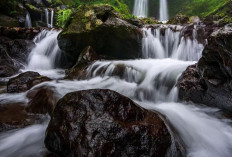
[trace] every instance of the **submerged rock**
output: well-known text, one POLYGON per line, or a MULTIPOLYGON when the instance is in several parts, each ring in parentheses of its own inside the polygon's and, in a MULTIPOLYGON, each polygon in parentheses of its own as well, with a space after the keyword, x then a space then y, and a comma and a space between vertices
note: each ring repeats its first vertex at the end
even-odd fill
POLYGON ((232 85, 231 87, 232 81, 232 27, 227 26, 215 32, 208 38, 208 43, 205 48, 203 52, 202 57, 198 62, 196 67, 194 66, 188 67, 186 71, 183 73, 182 77, 179 81, 178 85, 179 89, 179 97, 181 100, 190 101, 220 108, 228 112, 232 113, 232 85))
POLYGON ((38 89, 34 89, 37 91, 34 91, 32 99, 29 102, 27 108, 26 107, 27 112, 34 113, 44 114, 49 113, 51 115, 55 107, 57 102, 57 97, 56 99, 55 94, 53 90, 47 87, 43 87, 43 88, 38 89))
POLYGON ((90 64, 99 59, 99 57, 95 52, 91 46, 89 46, 85 48, 81 53, 75 65, 70 69, 66 70, 66 77, 64 78, 69 79, 82 79, 86 78, 87 72, 87 70, 86 70, 90 64))
POLYGON ((35 72, 28 71, 28 72, 23 73, 17 76, 18 77, 11 78, 7 84, 7 92, 10 93, 15 93, 24 92, 28 90, 34 86, 40 83, 47 81, 51 81, 51 79, 45 76, 41 76, 39 73, 35 72))
POLYGON ((69 54, 76 58, 78 58, 79 55, 84 48, 90 45, 95 50, 97 54, 109 56, 115 59, 128 59, 137 58, 141 55, 142 45, 141 45, 143 34, 141 30, 137 27, 122 19, 115 10, 110 6, 106 5, 92 6, 88 6, 84 5, 78 8, 78 9, 69 22, 66 26, 63 32, 59 35, 58 40, 59 47, 64 51, 69 54))
POLYGON ((55 109, 46 132, 45 144, 48 149, 56 155, 61 157, 76 156, 136 156, 155 156, 160 157, 165 156, 166 153, 171 144, 171 137, 164 123, 156 113, 140 108, 132 101, 126 97, 110 90, 104 90, 96 89, 94 90, 89 90, 70 93, 60 99, 55 109))

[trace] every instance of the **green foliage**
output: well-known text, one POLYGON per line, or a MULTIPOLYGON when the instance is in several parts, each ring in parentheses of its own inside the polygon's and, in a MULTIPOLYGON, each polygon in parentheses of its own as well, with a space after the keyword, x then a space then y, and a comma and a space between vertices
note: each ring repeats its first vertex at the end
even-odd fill
POLYGON ((60 10, 58 11, 57 20, 57 24, 58 26, 63 28, 69 19, 72 13, 72 10, 70 9, 63 9, 65 10, 60 10))
POLYGON ((232 0, 186 0, 188 1, 183 2, 183 8, 179 11, 183 14, 188 15, 190 16, 195 15, 202 17, 205 17, 211 14, 230 1, 232 0))
MULTIPOLYGON (((77 5, 79 6, 82 5, 86 4, 93 5, 100 5, 107 4, 113 6, 115 10, 121 14, 124 18, 130 18, 132 17, 131 12, 129 8, 125 2, 124 2, 125 0, 75 0, 77 5)), ((127 1, 129 0, 126 0, 127 1)))

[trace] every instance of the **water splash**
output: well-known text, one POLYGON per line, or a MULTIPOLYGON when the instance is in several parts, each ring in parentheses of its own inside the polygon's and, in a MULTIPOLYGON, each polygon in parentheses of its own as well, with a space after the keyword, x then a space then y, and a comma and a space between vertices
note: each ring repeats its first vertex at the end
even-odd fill
POLYGON ((159 17, 160 21, 167 21, 169 19, 168 12, 168 5, 167 0, 160 0, 160 19, 159 17))
POLYGON ((148 15, 148 0, 135 0, 134 8, 133 12, 133 16, 134 15, 140 18, 143 17, 147 17, 148 15))
POLYGON ((28 59, 28 64, 27 69, 36 70, 46 70, 53 69, 56 67, 56 63, 59 62, 61 55, 61 51, 58 46, 57 39, 57 37, 60 32, 61 31, 53 30, 43 30, 40 34, 35 37, 34 41, 36 45, 34 49, 31 52, 28 59))
POLYGON ((31 18, 29 12, 27 12, 26 16, 25 27, 29 27, 28 28, 32 27, 31 18))

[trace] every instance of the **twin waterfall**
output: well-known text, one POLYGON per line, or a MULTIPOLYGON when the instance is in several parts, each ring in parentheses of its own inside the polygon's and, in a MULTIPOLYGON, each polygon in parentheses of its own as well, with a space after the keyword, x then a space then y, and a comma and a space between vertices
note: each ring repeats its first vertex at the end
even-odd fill
POLYGON ((55 10, 51 9, 50 10, 46 8, 44 11, 45 11, 45 17, 47 25, 47 27, 53 28, 51 27, 53 27, 53 23, 54 11, 55 10))
MULTIPOLYGON (((144 17, 148 17, 148 7, 149 3, 148 0, 135 0, 133 14, 134 15, 140 18, 144 17)), ((168 14, 168 5, 167 0, 160 0, 159 18, 160 21, 167 21, 169 19, 168 14)))
POLYGON ((160 0, 160 5, 159 16, 160 14, 159 19, 161 21, 168 21, 169 17, 168 16, 168 9, 167 0, 160 0))
POLYGON ((145 17, 149 16, 148 15, 148 0, 135 0, 133 15, 134 15, 140 18, 145 17))

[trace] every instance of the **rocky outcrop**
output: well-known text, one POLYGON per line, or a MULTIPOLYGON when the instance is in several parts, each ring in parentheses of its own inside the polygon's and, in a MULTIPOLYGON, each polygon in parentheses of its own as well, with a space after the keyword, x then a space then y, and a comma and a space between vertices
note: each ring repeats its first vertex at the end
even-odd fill
POLYGON ((141 54, 141 44, 142 34, 141 30, 137 27, 122 19, 118 14, 112 7, 107 5, 91 6, 85 6, 85 5, 78 8, 78 9, 66 26, 63 32, 59 35, 58 40, 59 47, 64 51, 69 54, 76 58, 77 58, 83 49, 90 45, 95 50, 97 54, 104 55, 108 56, 115 59, 127 59, 138 58, 141 54))
POLYGON ((88 46, 82 51, 75 65, 70 69, 66 70, 66 79, 85 79, 87 76, 87 69, 90 64, 99 59, 99 57, 95 52, 91 46, 88 46))
POLYGON ((156 113, 140 108, 131 100, 113 91, 96 89, 97 90, 91 90, 75 92, 68 94, 58 101, 57 105, 52 115, 52 117, 46 132, 45 144, 48 149, 56 155, 61 157, 76 156, 124 156, 153 156, 164 157, 171 143, 171 137, 164 123, 156 113))
POLYGON ((208 39, 208 43, 205 48, 203 52, 202 57, 197 64, 197 67, 191 66, 183 73, 182 77, 179 81, 178 86, 180 90, 179 92, 179 96, 181 100, 185 100, 204 104, 211 106, 215 106, 224 110, 228 112, 232 113, 232 89, 231 85, 232 77, 232 28, 229 26, 227 26, 213 33, 208 39))
POLYGON ((39 114, 44 114, 49 113, 50 115, 52 114, 57 102, 57 99, 53 90, 47 87, 42 87, 44 88, 36 89, 34 90, 32 95, 33 95, 31 100, 29 102, 27 107, 26 108, 27 112, 39 114))
POLYGON ((7 92, 10 93, 17 93, 24 92, 28 90, 34 86, 40 83, 47 81, 51 81, 51 79, 45 76, 41 76, 40 74, 36 72, 32 72, 28 71, 28 72, 23 73, 17 76, 18 77, 11 78, 7 84, 7 92))
POLYGON ((34 46, 34 42, 32 40, 40 31, 40 29, 18 28, 0 27, 0 77, 8 77, 17 74, 20 68, 22 68, 25 64, 27 60, 29 52, 31 51, 34 46))

